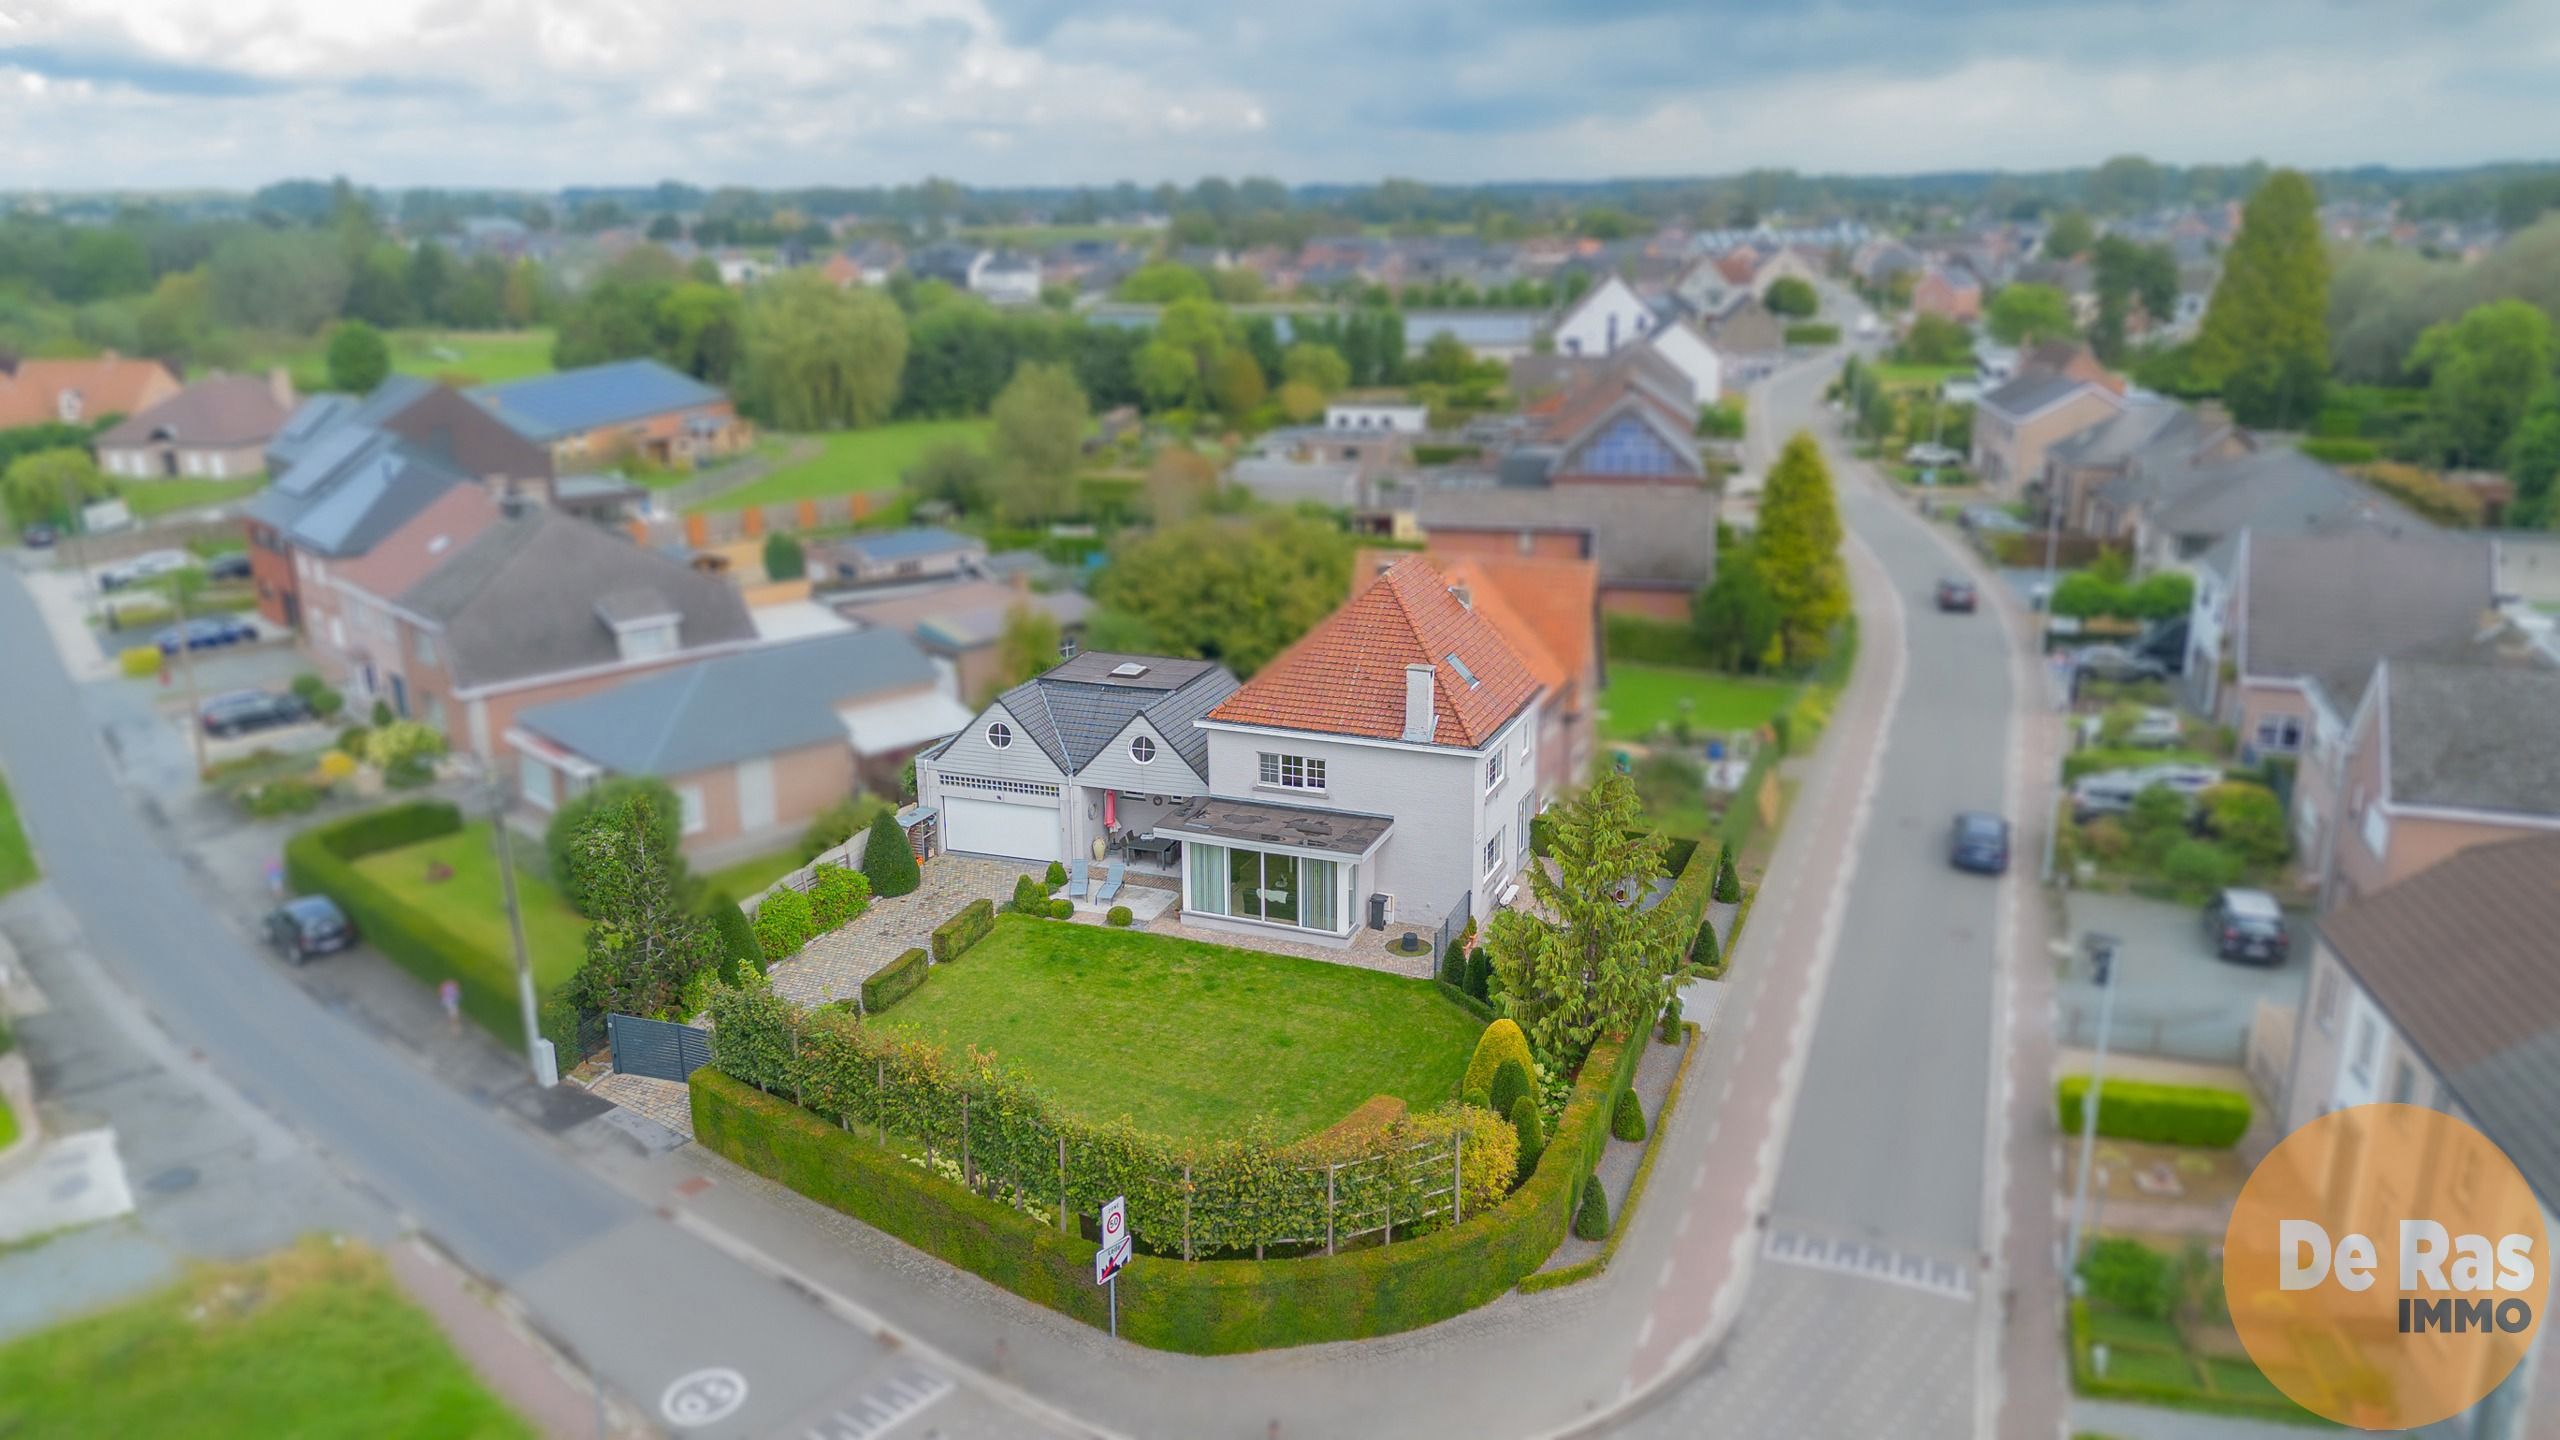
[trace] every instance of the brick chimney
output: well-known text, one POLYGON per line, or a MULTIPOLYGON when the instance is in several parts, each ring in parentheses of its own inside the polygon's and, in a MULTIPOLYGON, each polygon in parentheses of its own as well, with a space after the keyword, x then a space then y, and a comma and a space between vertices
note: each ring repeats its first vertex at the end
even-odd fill
POLYGON ((277 404, 283 410, 290 412, 296 404, 296 393, 289 373, 282 365, 270 369, 268 380, 270 392, 277 404))
POLYGON ((1417 663, 1406 666, 1405 717, 1401 738, 1408 743, 1431 743, 1436 733, 1434 669, 1430 664, 1417 663))

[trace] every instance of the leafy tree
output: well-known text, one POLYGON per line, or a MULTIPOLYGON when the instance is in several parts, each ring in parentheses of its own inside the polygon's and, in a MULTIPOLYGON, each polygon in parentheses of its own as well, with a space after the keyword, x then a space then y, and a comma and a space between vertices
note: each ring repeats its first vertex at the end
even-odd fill
POLYGON ((407 252, 393 243, 370 244, 355 256, 343 309, 346 317, 384 327, 396 327, 412 323, 419 318, 411 295, 407 252))
POLYGON ((1849 613, 1849 597, 1840 550, 1842 531, 1828 470, 1812 437, 1802 431, 1789 440, 1766 478, 1757 537, 1753 543, 1756 566, 1778 609, 1780 646, 1787 664, 1801 666, 1818 661, 1828 653, 1831 632, 1849 613))
POLYGON ((920 871, 904 830, 897 825, 895 811, 884 808, 874 820, 864 847, 862 873, 869 882, 873 897, 885 899, 912 893, 920 884, 920 871))
POLYGON ((1570 1072, 1601 1036, 1636 1030, 1650 1021, 1661 1004, 1665 984, 1689 938, 1678 914, 1665 905, 1648 908, 1620 902, 1622 888, 1648 886, 1664 873, 1662 843, 1644 822, 1634 788, 1626 777, 1607 767, 1587 790, 1559 808, 1547 865, 1527 870, 1538 913, 1507 908, 1494 915, 1486 944, 1500 995, 1497 1008, 1520 1024, 1552 1072, 1570 1072))
POLYGON ((2125 615, 2130 608, 2125 586, 2087 570, 2078 570, 2064 576, 2056 585, 2049 603, 2051 614, 2073 618, 2125 615))
POLYGON ((637 799, 644 800, 653 825, 652 846, 671 874, 681 874, 680 829, 682 812, 672 789, 658 778, 617 776, 602 781, 570 797, 555 812, 546 829, 544 844, 549 873, 560 894, 579 912, 592 918, 592 880, 583 867, 577 836, 590 819, 637 799))
POLYGON ((99 471, 80 435, 82 448, 64 447, 26 452, 10 462, 4 476, 0 474, 0 488, 11 523, 21 528, 42 522, 66 529, 76 526, 80 506, 113 497, 113 486, 99 471))
POLYGON ((326 361, 329 383, 332 389, 361 395, 369 393, 386 378, 390 370, 390 357, 387 342, 375 327, 361 320, 350 320, 341 324, 332 335, 326 351, 326 361))
POLYGON ((1950 318, 1935 314, 1922 314, 1914 318, 1899 348, 1900 358, 1908 363, 1931 365, 1951 365, 1964 363, 1972 353, 1972 338, 1965 326, 1950 318))
POLYGON ((2168 620, 2187 616, 2192 610, 2194 582, 2189 572, 2163 570, 2147 576, 2132 588, 2126 599, 2131 617, 2147 620, 2168 620))
POLYGON ((737 387, 743 409, 783 429, 808 430, 870 425, 886 419, 895 404, 907 346, 907 324, 893 301, 863 286, 840 290, 813 268, 802 267, 768 280, 750 293, 740 319, 741 344, 737 387))
POLYGON ((347 255, 331 237, 314 231, 277 231, 254 226, 234 233, 217 246, 208 262, 208 283, 216 319, 231 326, 299 335, 311 334, 341 313, 351 279, 347 255))
POLYGON ((1774 314, 1794 318, 1809 318, 1819 312, 1819 295, 1812 283, 1795 276, 1783 276, 1771 283, 1762 299, 1764 306, 1774 314))
POLYGON ((768 536, 763 547, 763 567, 768 580, 785 581, 800 579, 805 573, 805 552, 799 541, 789 534, 775 532, 768 536))
POLYGON ((1145 487, 1149 515, 1158 527, 1170 527, 1190 519, 1210 501, 1218 486, 1219 470, 1212 460, 1187 447, 1169 444, 1158 449, 1146 472, 1145 487))
POLYGON ((1777 602, 1760 571, 1750 546, 1735 546, 1720 556, 1715 580, 1697 593, 1692 602, 1692 628, 1701 648, 1715 667, 1739 673, 1758 670, 1780 628, 1781 614, 1777 602))
POLYGON ((656 1016, 671 1010, 696 972, 724 965, 727 949, 710 919, 687 908, 680 899, 679 875, 660 843, 667 825, 650 794, 635 792, 586 816, 571 839, 573 866, 583 878, 589 925, 585 962, 567 987, 571 997, 585 1010, 656 1016))
POLYGON ((1281 372, 1287 382, 1309 385, 1320 397, 1330 398, 1350 385, 1350 365, 1338 350, 1328 345, 1302 341, 1290 345, 1284 353, 1281 372))
POLYGON ((978 446, 955 440, 939 442, 924 451, 915 463, 901 474, 901 486, 918 500, 939 500, 964 513, 976 513, 988 507, 995 487, 995 462, 978 446))
POLYGON ((741 326, 743 303, 738 293, 724 285, 689 280, 666 291, 653 305, 654 354, 670 365, 714 385, 726 385, 734 374, 742 347, 741 326))
POLYGON ((2245 424, 2289 428, 2307 424, 2318 408, 2328 363, 2327 311, 2328 263, 2316 216, 2317 197, 2310 181, 2297 171, 2279 170, 2251 197, 2206 315, 2193 358, 2198 375, 2220 385, 2235 418, 2245 424))
POLYGON ((1166 304, 1185 299, 1207 299, 1212 294, 1209 279, 1191 266, 1169 261, 1155 261, 1141 266, 1122 281, 1117 291, 1117 298, 1130 302, 1166 304))
POLYGON ((1060 627, 1050 611, 1023 602, 1008 609, 999 636, 999 688, 1007 688, 1041 674, 1058 663, 1061 640, 1060 627))
POLYGON ((2148 210, 2160 204, 2166 192, 2166 181, 2160 167, 2154 162, 2140 155, 2123 155, 2110 158, 2101 164, 2087 182, 2085 193, 2091 209, 2104 214, 2133 214, 2148 210))
POLYGON ((2068 338, 2076 331, 2069 298, 2060 289, 2044 284, 2022 283, 2006 286, 1993 297, 1986 318, 1987 327, 1998 341, 2014 345, 2049 339, 2068 338))
MULTIPOLYGON (((1264 514, 1249 520, 1202 519, 1158 528, 1143 536, 1123 541, 1093 587, 1098 603, 1140 623, 1157 648, 1171 654, 1215 659, 1248 676, 1337 606, 1350 584, 1351 544, 1330 521, 1291 514, 1264 514)), ((1088 644, 1106 648, 1089 630, 1088 644)))
POLYGON ((2523 528, 2548 527, 2560 520, 2560 506, 2554 503, 2555 479, 2560 479, 2560 385, 2546 387, 2526 413, 2510 441, 2506 458, 2507 474, 2515 490, 2515 502, 2510 514, 2511 522, 2523 528))
POLYGON ((2428 374, 2428 437, 2437 454, 2449 465, 2492 466, 2503 457, 2529 406, 2553 387, 2554 342, 2551 321, 2542 311, 2522 300, 2506 299, 2475 307, 2455 322, 2437 324, 2425 332, 2411 357, 2410 367, 2428 374))
POLYGON ((1303 381, 1291 380, 1282 384, 1274 397, 1284 417, 1293 423, 1304 424, 1319 418, 1324 412, 1326 403, 1323 393, 1314 386, 1303 381))
POLYGON ((1444 330, 1433 334, 1426 343, 1421 355, 1409 368, 1408 375, 1412 380, 1449 385, 1463 384, 1475 374, 1477 366, 1473 351, 1452 333, 1444 330))
POLYGON ((1089 417, 1084 394, 1069 369, 1058 364, 1024 363, 993 404, 990 446, 995 475, 994 506, 1003 523, 1020 525, 1044 522, 1059 513, 1069 496, 1089 417))
POLYGON ((2136 303, 2155 325, 2174 316, 2179 286, 2178 269, 2174 253, 2165 245, 2143 245, 2120 236, 2110 235, 2097 240, 2094 259, 2094 280, 2099 312, 2090 332, 2091 343, 2101 358, 2112 363, 2122 355, 2126 344, 2128 320, 2136 303))
POLYGON ((1183 348, 1161 340, 1148 342, 1135 356, 1134 367, 1138 385, 1150 406, 1159 410, 1182 408, 1194 404, 1201 386, 1196 360, 1183 348))
POLYGON ((2097 241, 2095 227, 2084 211, 2070 210, 2056 217, 2048 228, 2044 241, 2043 252, 2049 259, 2067 260, 2090 251, 2097 241))
POLYGON ((2284 805, 2269 787, 2242 782, 2228 782, 2205 789, 2200 799, 2213 834, 2231 846, 2252 863, 2270 865, 2282 862, 2292 850, 2284 805))
POLYGON ((723 890, 712 894, 706 903, 706 912, 721 943, 722 953, 721 980, 730 985, 744 984, 749 974, 763 974, 766 961, 752 925, 734 898, 723 890))
POLYGON ((1210 394, 1220 412, 1232 422, 1240 423, 1262 404, 1267 394, 1267 384, 1261 367, 1249 351, 1242 348, 1230 348, 1220 352, 1212 363, 1209 379, 1210 394))

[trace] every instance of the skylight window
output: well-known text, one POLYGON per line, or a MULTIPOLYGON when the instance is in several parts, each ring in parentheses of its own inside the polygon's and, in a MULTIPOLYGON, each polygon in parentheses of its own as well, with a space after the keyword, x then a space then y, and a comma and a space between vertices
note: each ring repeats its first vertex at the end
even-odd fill
POLYGON ((1110 676, 1121 678, 1137 678, 1147 673, 1148 666, 1137 662, 1122 662, 1111 669, 1110 676))
POLYGON ((1475 674, 1458 655, 1453 652, 1445 657, 1447 663, 1470 689, 1477 688, 1481 683, 1475 674))

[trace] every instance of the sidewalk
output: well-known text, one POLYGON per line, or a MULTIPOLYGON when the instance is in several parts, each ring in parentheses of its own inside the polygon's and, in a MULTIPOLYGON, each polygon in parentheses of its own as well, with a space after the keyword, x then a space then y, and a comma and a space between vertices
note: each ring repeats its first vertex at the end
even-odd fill
POLYGON ((582 1379, 573 1378, 517 1314, 500 1306, 475 1279, 414 1235, 388 1248, 383 1256, 403 1291, 432 1318, 471 1369, 518 1414, 550 1437, 577 1437, 649 1433, 582 1379))

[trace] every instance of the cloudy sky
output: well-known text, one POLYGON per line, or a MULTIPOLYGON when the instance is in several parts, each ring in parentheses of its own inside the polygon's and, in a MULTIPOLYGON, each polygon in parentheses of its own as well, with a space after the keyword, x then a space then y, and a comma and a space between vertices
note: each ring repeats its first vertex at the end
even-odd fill
POLYGON ((0 0, 0 186, 246 186, 285 176, 342 173, 372 184, 549 185, 575 182, 898 183, 937 173, 980 184, 1189 180, 1208 173, 1359 182, 1394 174, 1450 181, 1724 173, 1760 165, 1858 173, 2086 164, 2125 150, 2179 162, 2458 164, 2560 153, 2560 7, 2547 0, 1588 0, 1306 0, 1245 6, 1186 0, 0 0))

